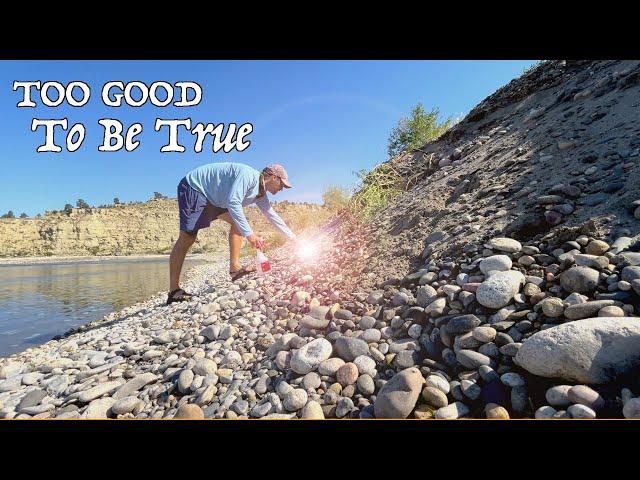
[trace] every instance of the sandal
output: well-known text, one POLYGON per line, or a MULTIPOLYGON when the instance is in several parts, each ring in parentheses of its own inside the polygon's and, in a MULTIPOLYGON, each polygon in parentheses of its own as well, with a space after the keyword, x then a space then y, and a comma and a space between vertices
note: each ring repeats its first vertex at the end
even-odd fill
POLYGON ((182 289, 178 289, 169 292, 167 301, 166 305, 176 302, 188 301, 192 299, 193 295, 187 293, 182 289))
POLYGON ((231 271, 229 272, 231 276, 231 281, 235 281, 244 276, 250 273, 252 273, 256 271, 256 267, 252 265, 248 265, 250 266, 245 266, 240 268, 239 270, 231 271))

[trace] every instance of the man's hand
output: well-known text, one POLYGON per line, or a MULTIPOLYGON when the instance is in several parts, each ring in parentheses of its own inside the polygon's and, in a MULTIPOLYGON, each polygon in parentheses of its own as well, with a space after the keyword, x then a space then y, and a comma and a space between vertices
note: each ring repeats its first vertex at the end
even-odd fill
POLYGON ((261 250, 265 247, 265 242, 263 238, 255 234, 252 234, 247 237, 247 239, 252 246, 257 249, 261 250))

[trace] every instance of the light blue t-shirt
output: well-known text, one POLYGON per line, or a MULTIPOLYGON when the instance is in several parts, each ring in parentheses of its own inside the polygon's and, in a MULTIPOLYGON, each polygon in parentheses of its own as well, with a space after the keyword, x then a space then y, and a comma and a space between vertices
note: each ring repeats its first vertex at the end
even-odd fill
POLYGON ((266 194, 260 198, 256 198, 259 193, 259 184, 260 172, 247 165, 239 163, 224 162, 207 164, 188 172, 186 176, 187 183, 195 189, 205 195, 209 202, 215 206, 228 209, 229 214, 244 237, 251 235, 252 230, 244 214, 243 207, 255 203, 273 225, 289 238, 296 238, 293 233, 271 206, 266 194))

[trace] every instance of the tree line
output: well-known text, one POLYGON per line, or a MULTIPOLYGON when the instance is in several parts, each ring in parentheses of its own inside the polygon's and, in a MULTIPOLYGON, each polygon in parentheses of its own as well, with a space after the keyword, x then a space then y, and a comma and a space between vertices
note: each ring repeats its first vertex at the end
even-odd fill
MULTIPOLYGON (((78 199, 75 204, 75 207, 69 203, 65 204, 64 208, 59 212, 63 212, 68 215, 71 214, 74 208, 87 210, 93 208, 90 204, 83 199, 78 199)), ((132 205, 145 203, 140 201, 132 201, 127 203, 123 202, 117 197, 115 197, 112 204, 100 205, 96 208, 104 208, 119 205, 126 205, 124 204, 132 205)), ((170 198, 159 192, 154 192, 154 193, 150 200, 160 200, 170 198)), ((15 219, 16 217, 13 211, 9 210, 8 212, 0 216, 0 218, 7 219, 15 219)), ((30 217, 24 212, 19 215, 19 218, 28 218, 30 217)), ((53 214, 58 213, 58 210, 54 210, 49 212, 53 214)), ((35 218, 40 218, 41 214, 37 214, 35 218)))

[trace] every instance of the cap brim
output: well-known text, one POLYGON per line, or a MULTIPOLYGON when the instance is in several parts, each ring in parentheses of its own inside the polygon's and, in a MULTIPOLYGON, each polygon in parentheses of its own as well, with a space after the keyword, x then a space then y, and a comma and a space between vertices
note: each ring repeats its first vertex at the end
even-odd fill
POLYGON ((285 188, 292 188, 292 186, 288 181, 288 180, 281 179, 282 182, 285 188))

